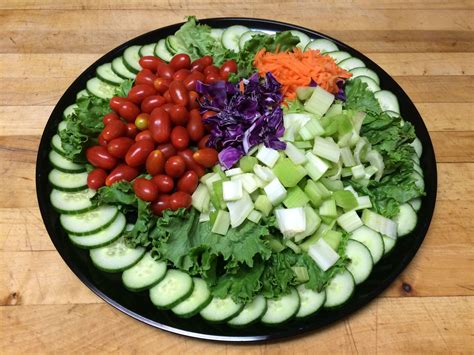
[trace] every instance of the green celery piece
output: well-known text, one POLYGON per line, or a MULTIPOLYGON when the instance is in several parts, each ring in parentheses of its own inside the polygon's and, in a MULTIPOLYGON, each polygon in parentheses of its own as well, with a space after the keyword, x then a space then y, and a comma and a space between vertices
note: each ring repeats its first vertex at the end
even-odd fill
POLYGON ((314 207, 318 207, 321 205, 323 198, 315 182, 311 180, 307 180, 306 186, 304 187, 304 191, 311 203, 314 207))
POLYGON ((336 205, 342 208, 347 211, 351 210, 357 207, 358 203, 356 198, 353 193, 347 190, 338 190, 340 191, 335 191, 333 194, 333 198, 335 199, 336 203, 336 205))
POLYGON ((256 165, 258 161, 256 157, 250 156, 245 156, 241 158, 239 162, 239 166, 244 173, 253 173, 253 170, 255 163, 256 165))
POLYGON ((278 253, 286 249, 286 246, 282 244, 279 240, 274 238, 270 238, 268 241, 269 245, 270 248, 273 252, 278 253))
POLYGON ((321 216, 321 220, 326 224, 330 224, 334 222, 335 221, 336 221, 335 217, 333 217, 321 216))
POLYGON ((226 205, 224 200, 223 197, 223 180, 219 180, 214 182, 213 181, 212 187, 213 185, 213 191, 211 194, 211 203, 214 199, 218 206, 216 207, 213 202, 213 204, 216 209, 226 209, 226 205))
POLYGON ((325 115, 325 117, 331 117, 336 115, 340 115, 342 112, 342 104, 338 103, 333 103, 328 110, 325 115))
POLYGON ((254 205, 255 209, 259 210, 263 215, 268 216, 272 210, 273 209, 273 205, 272 204, 266 195, 259 195, 255 201, 254 205))
POLYGON ((294 164, 289 158, 280 158, 275 165, 273 169, 273 172, 280 181, 284 187, 295 187, 298 183, 307 173, 306 169, 299 165, 294 164))
POLYGON ((327 217, 336 218, 337 216, 337 211, 336 204, 334 199, 324 200, 323 202, 319 208, 319 214, 323 219, 323 217, 327 217))
POLYGON ((342 238, 342 233, 337 231, 331 230, 329 230, 324 234, 322 238, 336 251, 337 251, 339 245, 342 238))
POLYGON ((227 179, 227 178, 224 172, 220 167, 220 165, 216 165, 213 167, 213 171, 219 175, 222 179, 227 179))
POLYGON ((296 141, 292 143, 294 146, 300 149, 311 149, 313 145, 312 144, 310 141, 296 141))
POLYGON ((297 281, 301 283, 304 283, 308 281, 309 280, 309 276, 307 268, 303 266, 293 266, 292 269, 296 276, 297 281))
POLYGON ((288 239, 285 240, 285 245, 291 249, 292 249, 294 253, 299 254, 301 253, 301 248, 292 241, 288 239))
POLYGON ((218 210, 217 210, 210 212, 209 215, 210 218, 209 223, 212 225, 214 225, 215 222, 218 214, 218 210))
POLYGON ((227 232, 230 226, 230 219, 229 212, 221 210, 219 210, 216 217, 211 231, 216 234, 225 235, 227 232))
POLYGON ((287 196, 283 202, 283 203, 287 208, 302 207, 306 205, 310 200, 308 197, 299 186, 294 186, 289 189, 288 192, 287 196))
POLYGON ((327 178, 321 178, 319 181, 329 190, 335 192, 333 191, 343 190, 344 188, 343 184, 341 180, 331 180, 327 178))

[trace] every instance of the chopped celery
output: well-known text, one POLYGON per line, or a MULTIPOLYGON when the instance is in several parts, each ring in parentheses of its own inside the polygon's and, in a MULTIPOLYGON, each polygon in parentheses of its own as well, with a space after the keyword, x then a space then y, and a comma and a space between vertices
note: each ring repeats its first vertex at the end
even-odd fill
POLYGON ((356 162, 356 164, 361 164, 362 160, 364 160, 367 152, 370 148, 370 145, 365 137, 360 139, 359 139, 355 147, 353 152, 354 154, 354 158, 356 162))
POLYGON ((199 217, 199 221, 200 223, 210 221, 210 213, 208 212, 202 212, 199 217))
POLYGON ((324 161, 310 152, 306 152, 306 157, 308 161, 304 164, 304 168, 306 169, 308 174, 312 179, 316 181, 320 179, 325 172, 329 169, 329 165, 324 161))
POLYGON ((341 240, 342 238, 342 233, 338 231, 330 230, 328 230, 322 237, 336 252, 338 248, 341 240))
POLYGON ((283 118, 285 130, 283 137, 284 141, 294 141, 296 135, 305 124, 311 119, 311 115, 308 113, 287 113, 289 114, 284 114, 283 118))
POLYGON ((242 198, 236 201, 227 202, 227 207, 229 211, 230 215, 230 220, 232 228, 238 227, 248 216, 254 208, 253 202, 248 193, 244 191, 242 198))
POLYGON ((259 178, 265 182, 269 182, 272 181, 275 177, 275 176, 272 170, 266 167, 262 166, 258 164, 255 164, 253 170, 254 172, 259 178))
POLYGON ((359 210, 373 207, 369 196, 358 196, 357 199, 357 207, 354 209, 359 210))
POLYGON ((207 188, 204 184, 199 184, 198 186, 192 195, 192 206, 197 210, 201 212, 207 212, 209 209, 210 196, 209 192, 207 188))
POLYGON ((258 211, 254 210, 248 215, 248 217, 246 218, 255 223, 258 223, 262 217, 262 213, 258 211))
POLYGON ((361 220, 356 211, 350 211, 341 215, 337 218, 337 222, 341 227, 343 229, 347 232, 349 233, 362 226, 363 224, 362 220, 361 220))
POLYGON ((223 180, 218 180, 213 182, 212 186, 211 195, 210 193, 211 202, 216 209, 225 209, 226 205, 223 198, 223 180))
POLYGON ((356 163, 354 157, 350 148, 348 147, 342 147, 344 148, 340 148, 341 158, 342 162, 345 167, 351 167, 356 165, 356 163))
POLYGON ((352 192, 347 190, 338 190, 333 193, 333 198, 335 199, 336 205, 342 208, 347 211, 354 209, 357 207, 358 203, 356 198, 352 192))
POLYGON ((308 253, 311 257, 322 270, 325 271, 335 264, 340 257, 324 239, 319 239, 316 243, 310 246, 308 250, 308 253))
POLYGON ((304 210, 301 206, 297 208, 281 209, 277 209, 274 211, 276 218, 277 224, 279 228, 281 233, 286 237, 291 237, 298 233, 303 232, 306 227, 306 222, 304 210))
POLYGON ((300 149, 308 149, 312 148, 312 143, 309 141, 297 141, 293 142, 294 146, 300 149))
POLYGON ((209 212, 209 220, 210 224, 214 224, 217 217, 218 211, 214 209, 213 211, 209 212))
POLYGON ((342 113, 342 104, 338 103, 333 103, 335 104, 332 104, 326 113, 325 116, 328 117, 339 115, 342 113))
POLYGON ((210 176, 203 181, 207 187, 210 193, 212 194, 213 190, 213 186, 214 182, 222 180, 222 178, 216 173, 212 173, 212 176, 210 176))
POLYGON ((344 188, 343 184, 341 180, 332 180, 328 178, 323 178, 319 180, 328 190, 333 191, 343 190, 344 188))
POLYGON ((306 185, 304 189, 305 194, 307 195, 311 203, 314 207, 319 207, 322 202, 323 198, 318 188, 317 187, 315 182, 311 180, 307 180, 306 185))
POLYGON ((369 162, 371 166, 375 167, 377 170, 375 177, 375 180, 378 181, 380 180, 383 174, 385 167, 385 166, 382 155, 376 150, 371 150, 366 154, 365 159, 369 162))
POLYGON ((352 172, 350 168, 342 168, 341 175, 341 177, 348 177, 352 176, 352 172))
POLYGON ((226 176, 223 170, 222 170, 220 165, 215 165, 212 170, 216 173, 223 179, 225 179, 226 176))
POLYGON ((312 152, 316 155, 320 157, 335 163, 339 162, 340 154, 340 150, 339 146, 335 143, 327 139, 320 137, 315 137, 314 142, 314 146, 312 152))
POLYGON ((204 175, 200 178, 200 182, 204 183, 204 184, 206 183, 208 179, 212 178, 217 174, 213 172, 209 172, 211 173, 208 173, 204 175))
POLYGON ((242 184, 242 187, 250 194, 251 194, 259 188, 259 184, 256 180, 255 178, 256 176, 254 174, 250 173, 244 173, 244 174, 233 177, 232 176, 232 180, 240 180, 242 184))
POLYGON ((264 190, 267 196, 271 202, 273 206, 277 206, 279 204, 286 198, 287 192, 283 185, 281 183, 277 178, 274 178, 269 184, 264 187, 264 190))
POLYGON ((263 215, 268 216, 272 210, 273 206, 271 202, 266 195, 259 195, 255 201, 255 209, 256 209, 263 213, 263 215))
POLYGON ((360 179, 365 178, 365 169, 363 165, 361 164, 351 167, 351 170, 353 179, 357 180, 360 179))
POLYGON ((285 240, 285 245, 291 249, 297 254, 300 254, 301 252, 301 248, 292 241, 288 239, 285 240))
POLYGON ((295 164, 288 158, 279 159, 272 171, 285 187, 292 187, 297 185, 298 183, 307 173, 304 167, 295 164))
POLYGON ((302 101, 305 101, 310 98, 315 88, 313 87, 305 86, 307 87, 298 87, 296 90, 296 94, 298 99, 302 101))
POLYGON ((384 235, 393 239, 397 239, 397 225, 394 221, 376 213, 367 209, 363 210, 362 217, 362 221, 365 225, 374 230, 384 235))
POLYGON ((302 164, 306 162, 306 157, 303 151, 299 149, 294 145, 291 142, 287 142, 285 152, 288 157, 294 164, 298 165, 302 164))
POLYGON ((305 282, 309 281, 309 276, 307 268, 303 266, 293 266, 292 269, 295 274, 297 281, 301 283, 305 283, 305 282))
POLYGON ((270 249, 274 252, 278 253, 286 249, 286 246, 282 244, 279 240, 274 238, 271 238, 268 240, 270 249))
POLYGON ((374 174, 378 172, 378 168, 374 166, 371 165, 365 168, 365 177, 366 179, 370 179, 374 174))
POLYGON ((321 218, 319 216, 314 210, 314 209, 309 206, 305 206, 304 208, 306 221, 306 226, 305 231, 301 233, 297 233, 294 237, 295 242, 299 242, 312 234, 316 231, 319 226, 321 222, 321 218))
POLYGON ((225 235, 227 232, 229 228, 230 224, 230 216, 228 212, 227 211, 219 210, 218 212, 211 231, 216 234, 225 235))
POLYGON ((317 136, 323 135, 325 131, 318 119, 314 118, 313 118, 305 124, 301 129, 299 132, 300 137, 305 141, 311 140, 312 139, 317 136))
POLYGON ((226 170, 225 173, 226 176, 229 177, 235 176, 243 173, 242 169, 238 168, 231 168, 233 169, 226 170))
POLYGON ((239 164, 240 169, 245 173, 248 173, 253 172, 253 167, 254 169, 255 164, 257 164, 257 158, 250 156, 246 155, 248 156, 244 156, 240 159, 239 164))
POLYGON ((353 129, 353 125, 349 115, 345 111, 343 114, 338 117, 338 133, 339 139, 349 133, 352 133, 353 129))
POLYGON ((269 168, 273 168, 275 164, 279 158, 280 157, 278 151, 274 149, 265 147, 263 144, 258 151, 256 158, 265 165, 269 167, 269 168))
MULTIPOLYGON (((222 195, 224 201, 235 201, 243 197, 243 190, 242 183, 241 179, 235 179, 237 180, 225 181, 223 182, 219 181, 214 184, 216 184, 221 183, 222 187, 223 194, 222 195)), ((213 189, 216 191, 216 188, 213 189)))
POLYGON ((295 187, 291 187, 288 191, 287 197, 283 200, 283 204, 288 208, 299 207, 303 207, 309 202, 309 198, 308 197, 299 186, 293 186, 295 187))
POLYGON ((323 201, 323 202, 319 208, 319 215, 322 217, 329 217, 333 218, 337 217, 337 212, 335 200, 331 199, 323 201))
POLYGON ((322 222, 328 225, 329 225, 336 221, 336 217, 321 216, 320 219, 321 217, 322 222))
POLYGON ((352 115, 351 119, 353 124, 353 129, 356 134, 359 135, 363 122, 366 116, 366 113, 362 112, 358 112, 353 115, 352 115))
POLYGON ((304 104, 305 109, 309 112, 322 116, 327 112, 334 100, 334 95, 326 91, 319 86, 317 86, 314 90, 310 97, 304 104))

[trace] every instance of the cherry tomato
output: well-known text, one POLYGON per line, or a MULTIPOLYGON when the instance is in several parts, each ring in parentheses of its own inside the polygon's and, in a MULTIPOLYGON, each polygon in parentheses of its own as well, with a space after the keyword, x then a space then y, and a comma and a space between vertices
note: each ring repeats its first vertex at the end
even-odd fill
POLYGON ((225 80, 227 80, 230 73, 236 73, 237 71, 237 65, 235 61, 236 60, 226 60, 228 61, 224 62, 220 69, 219 73, 221 77, 225 80))
POLYGON ((172 129, 170 137, 171 142, 175 148, 179 150, 187 148, 189 145, 189 136, 188 132, 185 127, 181 126, 176 126, 172 129))
POLYGON ((106 125, 112 121, 118 120, 120 119, 118 115, 114 112, 113 112, 106 114, 103 118, 103 122, 104 126, 106 125))
POLYGON ((110 172, 105 181, 106 186, 110 186, 116 182, 123 181, 131 181, 138 176, 139 172, 137 168, 131 167, 126 164, 119 164, 117 167, 110 172))
POLYGON ((176 155, 177 151, 175 147, 172 144, 168 143, 166 144, 161 144, 156 147, 156 149, 160 150, 163 153, 166 160, 170 158, 172 156, 176 155))
POLYGON ((205 68, 207 66, 202 60, 202 58, 198 59, 197 59, 191 63, 191 69, 190 67, 191 72, 202 72, 205 68))
POLYGON ((158 197, 159 192, 157 186, 151 181, 144 178, 136 178, 133 183, 133 187, 134 191, 138 198, 139 198, 144 201, 148 201, 150 202, 156 200, 158 197))
POLYGON ((198 109, 201 107, 199 101, 199 95, 197 92, 193 91, 189 91, 189 99, 188 108, 191 109, 198 109))
POLYGON ((98 144, 101 146, 107 146, 108 142, 103 136, 102 134, 103 133, 99 134, 98 139, 98 144))
POLYGON ((195 91, 196 89, 196 82, 199 81, 204 82, 205 78, 205 77, 201 72, 197 71, 193 72, 187 78, 183 80, 183 84, 184 84, 187 90, 191 90, 195 91))
POLYGON ((159 107, 165 104, 167 102, 166 101, 162 96, 158 95, 147 96, 142 102, 141 105, 141 111, 146 113, 150 113, 152 112, 154 108, 159 107))
POLYGON ((153 142, 154 142, 150 130, 149 131, 148 129, 141 132, 136 135, 135 140, 137 142, 143 140, 149 140, 153 142))
POLYGON ((152 140, 145 139, 136 142, 130 147, 125 156, 125 161, 129 166, 133 167, 137 167, 144 164, 147 158, 150 153, 154 148, 154 144, 152 140))
POLYGON ((216 115, 217 113, 213 111, 207 111, 202 115, 202 119, 204 120, 208 118, 216 115))
POLYGON ((223 80, 219 73, 209 73, 205 78, 204 82, 207 84, 213 84, 215 83, 223 80))
POLYGON ((118 158, 124 158, 127 152, 131 146, 135 143, 133 139, 126 137, 120 137, 118 138, 113 139, 108 143, 107 148, 107 150, 113 157, 118 158))
POLYGON ((133 122, 138 114, 140 114, 140 110, 137 105, 129 101, 124 101, 119 110, 119 115, 129 122, 133 122))
POLYGON ((206 147, 198 150, 193 154, 193 157, 196 162, 201 165, 208 168, 212 167, 217 163, 218 159, 218 153, 215 149, 206 147))
POLYGON ((180 81, 182 81, 186 79, 191 73, 192 72, 188 69, 181 69, 177 71, 176 71, 173 76, 173 80, 180 81))
POLYGON ((193 151, 190 149, 186 149, 178 152, 177 154, 182 157, 185 162, 187 170, 191 170, 195 171, 198 176, 198 177, 202 177, 205 173, 205 171, 204 167, 200 165, 194 160, 193 155, 193 151))
POLYGON ((159 150, 153 150, 148 156, 146 160, 146 169, 149 174, 153 176, 162 173, 164 169, 165 159, 164 154, 159 150))
POLYGON ((209 139, 210 134, 209 136, 209 134, 204 136, 199 140, 198 144, 198 148, 200 149, 205 148, 207 147, 207 143, 209 139))
POLYGON ((169 90, 167 90, 163 95, 163 96, 165 99, 167 103, 173 103, 173 101, 170 94, 169 90))
POLYGON ((135 120, 135 124, 137 128, 141 131, 145 130, 148 128, 148 124, 150 116, 148 113, 140 113, 136 118, 135 120))
POLYGON ((107 170, 111 170, 115 167, 117 163, 117 159, 110 154, 104 146, 101 146, 93 146, 87 149, 86 154, 87 159, 93 166, 107 170))
POLYGON ((152 180, 157 186, 159 190, 159 192, 163 193, 167 193, 171 192, 174 188, 174 182, 172 178, 170 176, 162 174, 157 175, 153 176, 152 180))
POLYGON ((159 77, 171 80, 173 79, 173 75, 175 71, 169 64, 159 64, 157 67, 157 74, 159 77))
POLYGON ((176 155, 171 157, 166 161, 165 166, 165 170, 166 174, 174 178, 180 178, 185 171, 186 167, 186 165, 184 160, 181 156, 177 155, 176 155))
POLYGON ((204 63, 206 67, 212 65, 213 63, 213 57, 209 55, 206 55, 200 58, 203 63, 204 63))
POLYGON ((169 79, 161 78, 157 78, 154 82, 153 84, 157 92, 162 95, 167 91, 171 82, 171 80, 169 79))
POLYGON ((176 71, 180 70, 181 69, 189 69, 191 65, 191 60, 188 54, 177 54, 172 58, 170 62, 170 66, 176 71))
POLYGON ((188 170, 190 171, 185 172, 182 177, 178 180, 177 186, 177 190, 191 194, 195 191, 198 185, 199 181, 199 179, 197 175, 193 170, 188 170))
POLYGON ((198 142, 204 135, 205 131, 204 124, 203 124, 199 110, 195 109, 190 111, 189 120, 187 126, 188 133, 190 138, 195 142, 198 142))
POLYGON ((111 141, 113 139, 126 135, 127 129, 126 124, 119 120, 114 120, 105 126, 101 134, 103 138, 107 141, 111 141))
POLYGON ((164 63, 162 60, 157 57, 151 56, 142 56, 144 57, 140 58, 139 63, 142 68, 148 69, 154 72, 156 72, 158 64, 160 64, 164 63))
POLYGON ((156 90, 153 85, 141 84, 140 85, 136 85, 132 87, 127 96, 129 100, 136 104, 140 104, 145 98, 156 94, 156 90))
POLYGON ((107 176, 106 170, 98 168, 89 172, 87 179, 87 184, 90 189, 92 189, 96 190, 105 185, 105 181, 107 176))
POLYGON ((158 143, 166 143, 170 140, 171 126, 171 121, 169 116, 167 112, 162 109, 163 108, 158 107, 153 110, 150 117, 149 124, 149 129, 154 140, 158 143))
POLYGON ((138 132, 138 130, 134 123, 127 123, 127 127, 126 136, 130 138, 134 139, 138 132))
POLYGON ((180 191, 171 194, 170 199, 171 210, 176 210, 180 208, 189 208, 191 205, 192 201, 192 197, 190 194, 180 191))
POLYGON ((169 93, 173 102, 178 105, 182 106, 186 106, 188 104, 189 100, 189 95, 187 90, 182 81, 172 81, 169 88, 169 93))
POLYGON ((122 105, 125 101, 125 99, 121 97, 115 96, 110 99, 109 105, 112 110, 116 112, 119 112, 119 110, 122 105))
POLYGON ((170 200, 170 196, 164 194, 159 196, 157 200, 151 204, 151 208, 154 214, 160 216, 161 216, 163 211, 171 208, 170 200))
POLYGON ((214 74, 218 75, 219 73, 219 68, 213 65, 210 65, 206 67, 203 72, 204 76, 206 76, 210 74, 214 74))
POLYGON ((142 69, 137 75, 135 79, 135 85, 139 85, 143 84, 148 85, 154 85, 156 78, 155 74, 149 69, 142 69))
POLYGON ((189 113, 186 107, 182 106, 174 105, 170 107, 169 112, 170 118, 173 124, 183 126, 187 124, 189 117, 189 113))

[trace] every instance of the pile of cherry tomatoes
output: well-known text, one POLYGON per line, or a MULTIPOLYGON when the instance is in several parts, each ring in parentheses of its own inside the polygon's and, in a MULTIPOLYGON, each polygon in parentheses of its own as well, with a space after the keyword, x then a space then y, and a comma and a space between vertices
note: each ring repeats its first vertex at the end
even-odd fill
POLYGON ((213 65, 213 57, 205 56, 192 62, 187 54, 176 54, 168 64, 153 56, 142 57, 139 62, 143 69, 137 74, 134 85, 126 98, 114 97, 109 101, 112 112, 103 117, 104 128, 98 138, 98 144, 87 149, 86 154, 87 160, 96 168, 88 174, 88 186, 93 189, 97 189, 105 185, 109 186, 118 181, 133 181, 134 191, 138 198, 150 202, 153 213, 160 215, 164 209, 188 208, 191 204, 191 195, 197 187, 200 177, 205 174, 205 169, 214 166, 218 160, 218 152, 214 149, 205 147, 209 136, 202 120, 216 113, 210 111, 200 115, 200 95, 195 91, 197 81, 211 83, 221 80, 227 80, 228 75, 237 70, 235 61, 228 61, 219 68, 213 65), (151 178, 137 177, 142 174, 149 174, 151 178))

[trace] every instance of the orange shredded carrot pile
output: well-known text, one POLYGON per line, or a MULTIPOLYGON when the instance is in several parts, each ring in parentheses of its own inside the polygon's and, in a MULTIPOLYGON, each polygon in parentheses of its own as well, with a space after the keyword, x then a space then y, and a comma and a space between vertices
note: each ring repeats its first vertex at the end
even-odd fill
POLYGON ((264 47, 256 55, 254 59, 254 66, 258 69, 259 75, 264 76, 267 72, 271 72, 282 85, 282 92, 287 99, 294 99, 296 96, 296 89, 301 86, 309 86, 312 80, 324 89, 334 94, 338 92, 337 80, 351 77, 351 73, 337 66, 334 60, 328 55, 321 55, 318 50, 310 50, 303 53, 299 48, 295 48, 293 52, 279 52, 275 53, 267 52, 264 47))

